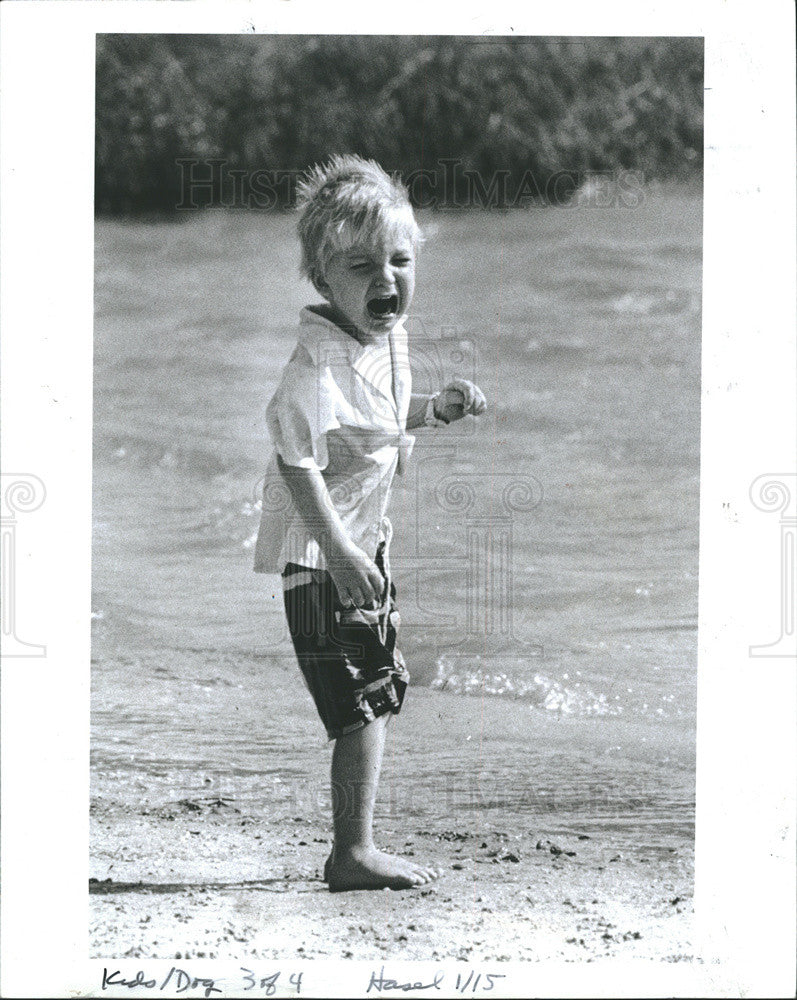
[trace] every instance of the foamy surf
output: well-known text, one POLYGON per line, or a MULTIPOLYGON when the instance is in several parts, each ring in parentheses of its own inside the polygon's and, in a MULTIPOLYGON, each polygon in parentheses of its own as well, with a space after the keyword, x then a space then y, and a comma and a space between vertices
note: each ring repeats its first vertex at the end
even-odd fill
POLYGON ((448 691, 455 694, 477 696, 485 695, 524 700, 543 710, 554 713, 583 716, 615 716, 623 714, 623 705, 611 703, 606 694, 594 691, 580 679, 581 671, 575 671, 576 677, 567 684, 538 672, 528 679, 512 676, 510 672, 485 670, 477 656, 467 664, 460 663, 447 653, 438 658, 436 665, 436 674, 430 685, 432 689, 448 691))

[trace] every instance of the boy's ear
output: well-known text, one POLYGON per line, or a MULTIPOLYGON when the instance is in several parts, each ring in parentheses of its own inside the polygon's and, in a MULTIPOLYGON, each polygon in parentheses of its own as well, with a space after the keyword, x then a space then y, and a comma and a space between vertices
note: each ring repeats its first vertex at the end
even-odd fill
POLYGON ((325 297, 330 290, 328 285, 321 274, 315 271, 311 279, 313 284, 317 291, 325 297))

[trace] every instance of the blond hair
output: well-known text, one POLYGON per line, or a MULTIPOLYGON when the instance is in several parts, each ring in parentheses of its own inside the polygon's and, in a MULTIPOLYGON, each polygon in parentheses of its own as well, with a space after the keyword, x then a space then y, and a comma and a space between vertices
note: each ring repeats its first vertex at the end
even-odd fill
POLYGON ((297 206, 301 213, 297 227, 302 249, 301 271, 318 287, 319 278, 323 280, 328 262, 334 253, 358 245, 370 245, 377 237, 398 233, 409 234, 415 248, 421 243, 421 234, 412 209, 407 190, 397 178, 389 175, 374 161, 351 154, 332 155, 324 164, 312 166, 297 184, 297 206))

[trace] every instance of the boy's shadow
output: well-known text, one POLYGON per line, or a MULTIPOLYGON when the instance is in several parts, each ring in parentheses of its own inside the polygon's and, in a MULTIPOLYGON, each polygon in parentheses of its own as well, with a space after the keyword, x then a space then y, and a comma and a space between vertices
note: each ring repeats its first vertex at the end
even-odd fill
POLYGON ((99 880, 95 878, 89 878, 89 894, 110 895, 130 893, 173 894, 192 891, 209 891, 242 890, 283 893, 292 892, 328 892, 326 885, 317 875, 312 877, 295 879, 277 878, 223 882, 172 883, 164 882, 126 882, 109 879, 99 880), (309 888, 298 888, 303 883, 309 888))

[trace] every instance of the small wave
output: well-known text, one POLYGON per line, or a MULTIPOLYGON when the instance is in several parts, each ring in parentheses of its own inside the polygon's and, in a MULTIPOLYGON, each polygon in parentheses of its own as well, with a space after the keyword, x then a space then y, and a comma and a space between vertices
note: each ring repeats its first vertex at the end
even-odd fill
POLYGON ((189 525, 189 531, 202 532, 215 531, 219 529, 227 529, 231 526, 239 527, 243 519, 260 518, 261 501, 243 500, 239 497, 226 498, 220 503, 203 511, 200 519, 189 525))
POLYGON ((580 681, 565 684, 540 673, 536 673, 528 680, 506 670, 490 671, 478 663, 480 657, 476 656, 466 664, 444 653, 436 662, 436 674, 429 687, 463 695, 489 695, 527 701, 542 710, 570 715, 615 716, 622 714, 622 706, 610 703, 605 694, 597 694, 580 681))
POLYGON ((198 678, 193 680, 193 684, 198 687, 207 690, 218 687, 238 688, 242 688, 243 684, 237 684, 225 677, 218 676, 202 679, 198 678))
POLYGON ((197 476, 204 481, 226 473, 235 467, 233 460, 226 458, 210 447, 179 445, 173 442, 151 440, 144 436, 105 434, 99 432, 95 440, 95 460, 105 461, 115 465, 125 465, 137 469, 173 471, 197 476))
POLYGON ((588 346, 586 341, 580 338, 553 340, 549 341, 533 338, 525 344, 525 353, 534 355, 536 360, 555 360, 560 359, 567 360, 571 358, 577 359, 584 353, 588 346))
POLYGON ((612 300, 610 305, 614 312, 621 314, 645 316, 652 315, 667 315, 688 313, 695 314, 698 310, 695 297, 688 291, 670 289, 666 290, 653 290, 649 292, 628 292, 612 300))

